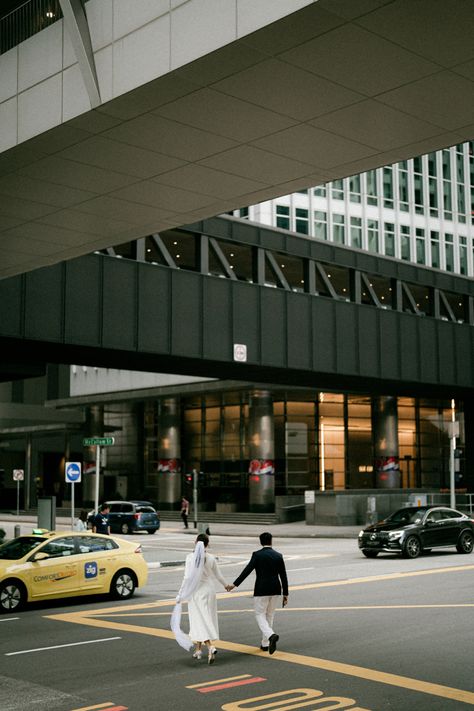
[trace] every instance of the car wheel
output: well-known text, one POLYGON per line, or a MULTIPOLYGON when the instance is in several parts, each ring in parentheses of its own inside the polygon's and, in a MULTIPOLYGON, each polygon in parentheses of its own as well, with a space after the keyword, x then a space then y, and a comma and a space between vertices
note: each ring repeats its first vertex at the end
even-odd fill
POLYGON ((124 570, 117 572, 112 581, 110 592, 114 598, 123 599, 128 599, 132 597, 135 591, 136 585, 136 580, 132 572, 128 570, 124 570))
POLYGON ((26 599, 26 591, 23 585, 19 581, 13 580, 7 580, 0 584, 0 611, 8 613, 19 611, 25 605, 26 599))
POLYGON ((474 537, 472 533, 468 531, 464 531, 461 535, 456 546, 458 553, 470 554, 472 552, 474 544, 474 537))
POLYGON ((125 535, 133 533, 132 532, 130 525, 126 523, 122 523, 120 529, 121 533, 125 535))
POLYGON ((378 555, 378 551, 371 550, 367 550, 363 549, 362 552, 367 558, 374 558, 378 555))
POLYGON ((420 541, 417 536, 411 535, 406 539, 403 549, 403 556, 407 558, 415 558, 419 556, 421 552, 421 546, 420 541))
POLYGON ((156 533, 156 529, 154 529, 146 531, 148 532, 148 534, 152 535, 156 533))

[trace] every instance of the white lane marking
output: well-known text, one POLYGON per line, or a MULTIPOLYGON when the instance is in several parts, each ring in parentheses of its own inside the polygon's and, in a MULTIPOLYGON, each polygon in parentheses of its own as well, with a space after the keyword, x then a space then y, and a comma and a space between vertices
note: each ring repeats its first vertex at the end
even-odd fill
POLYGON ((7 622, 16 620, 21 619, 18 617, 11 617, 13 618, 1 619, 0 618, 0 622, 7 622))
POLYGON ((82 645, 104 642, 118 640, 122 637, 111 637, 109 638, 91 640, 73 643, 64 644, 38 648, 26 650, 16 651, 18 652, 5 653, 5 656, 11 656, 42 651, 82 645))
POLYGON ((310 570, 314 570, 314 567, 307 567, 303 568, 293 569, 288 569, 287 571, 288 573, 292 572, 305 571, 310 570))

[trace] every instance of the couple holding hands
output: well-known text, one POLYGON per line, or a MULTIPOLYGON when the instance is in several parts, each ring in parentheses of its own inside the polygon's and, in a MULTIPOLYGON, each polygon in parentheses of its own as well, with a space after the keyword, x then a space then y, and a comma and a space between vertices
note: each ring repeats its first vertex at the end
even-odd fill
POLYGON ((283 556, 272 548, 272 535, 266 531, 259 536, 262 549, 254 552, 248 564, 232 584, 226 584, 214 556, 208 552, 209 538, 205 533, 197 536, 194 552, 187 556, 184 576, 171 619, 171 628, 179 644, 188 651, 194 647, 193 657, 199 661, 202 657, 202 646, 206 644, 208 652, 208 663, 212 664, 218 651, 214 644, 219 638, 218 618, 215 582, 219 583, 229 592, 240 585, 254 569, 256 576, 254 591, 254 607, 256 620, 262 634, 261 649, 271 654, 275 652, 279 636, 273 631, 273 619, 276 608, 283 593, 283 608, 288 603, 288 583, 283 556), (181 630, 181 620, 182 604, 188 601, 189 627, 189 636, 181 630))

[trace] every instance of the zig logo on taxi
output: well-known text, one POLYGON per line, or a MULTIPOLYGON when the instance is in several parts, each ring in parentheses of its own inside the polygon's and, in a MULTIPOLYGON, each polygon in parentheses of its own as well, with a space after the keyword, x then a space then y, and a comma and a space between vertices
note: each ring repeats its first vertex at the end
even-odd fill
POLYGON ((84 566, 84 574, 86 579, 91 579, 97 577, 98 573, 98 566, 96 562, 87 562, 84 566))

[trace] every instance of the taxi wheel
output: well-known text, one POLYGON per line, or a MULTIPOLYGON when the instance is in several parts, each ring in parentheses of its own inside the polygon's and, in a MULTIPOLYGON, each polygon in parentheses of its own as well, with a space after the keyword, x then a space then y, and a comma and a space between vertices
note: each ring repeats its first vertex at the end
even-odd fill
POLYGON ((123 599, 128 599, 132 597, 135 591, 136 585, 136 580, 132 572, 128 570, 122 570, 115 575, 112 581, 110 592, 114 598, 123 599))
POLYGON ((5 612, 10 612, 19 611, 25 605, 26 599, 26 591, 23 585, 19 581, 13 580, 5 580, 0 585, 0 611, 5 612))

